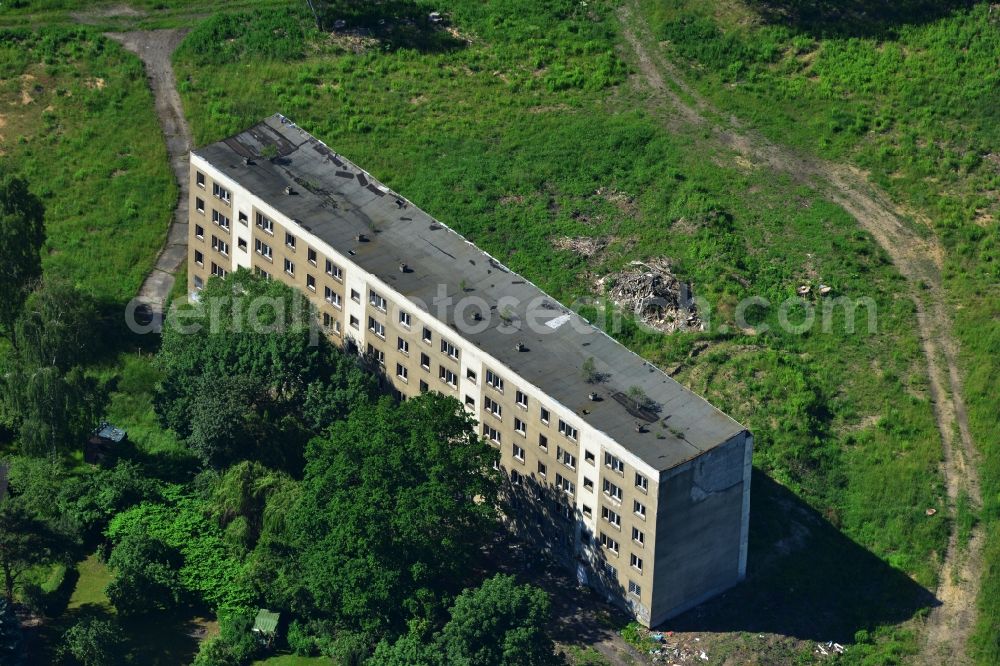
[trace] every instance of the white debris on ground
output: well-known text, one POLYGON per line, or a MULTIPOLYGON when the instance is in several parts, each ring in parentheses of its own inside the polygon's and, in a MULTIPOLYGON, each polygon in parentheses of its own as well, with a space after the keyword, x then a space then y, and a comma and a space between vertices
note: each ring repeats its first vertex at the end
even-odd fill
POLYGON ((693 302, 690 286, 679 281, 672 272, 669 259, 657 258, 644 262, 635 260, 624 270, 599 279, 596 286, 602 292, 607 291, 609 298, 619 307, 634 313, 645 324, 660 331, 668 333, 685 330, 703 331, 703 326, 693 302))
POLYGON ((652 663, 673 665, 688 664, 709 661, 709 654, 699 645, 700 639, 689 635, 676 634, 672 631, 660 632, 643 630, 641 634, 647 647, 647 652, 652 663))
POLYGON ((831 641, 829 641, 824 644, 817 644, 814 654, 821 656, 829 656, 833 654, 843 654, 845 650, 844 646, 838 643, 831 641))

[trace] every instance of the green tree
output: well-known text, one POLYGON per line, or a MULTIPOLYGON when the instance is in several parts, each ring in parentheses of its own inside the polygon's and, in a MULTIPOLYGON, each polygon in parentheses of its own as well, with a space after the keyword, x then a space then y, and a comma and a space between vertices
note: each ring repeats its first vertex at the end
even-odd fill
MULTIPOLYGON (((248 606, 255 601, 250 582, 245 575, 246 567, 242 551, 228 544, 218 524, 212 517, 210 502, 199 494, 192 494, 191 489, 180 486, 169 486, 163 489, 161 501, 144 502, 117 515, 110 521, 106 533, 115 548, 112 552, 112 560, 120 545, 137 536, 152 540, 166 557, 129 558, 140 564, 145 561, 165 562, 175 578, 169 581, 168 590, 177 591, 176 598, 191 596, 214 608, 248 606)), ((124 567, 126 573, 138 568, 142 574, 142 567, 124 567)))
POLYGON ((207 463, 220 469, 241 459, 256 459, 300 474, 304 447, 309 438, 348 413, 352 405, 370 400, 377 392, 377 381, 359 367, 357 358, 334 347, 316 328, 315 315, 304 295, 278 282, 265 280, 239 270, 223 280, 211 280, 201 294, 198 306, 174 314, 168 320, 157 362, 164 376, 154 401, 161 422, 189 443, 207 463), (174 325, 182 320, 187 332, 174 325))
POLYGON ((550 619, 550 602, 547 594, 541 589, 528 585, 518 586, 513 576, 498 575, 487 580, 478 588, 467 590, 457 597, 451 611, 451 617, 438 638, 437 645, 443 664, 467 666, 543 666, 559 664, 563 661, 556 656, 554 643, 544 630, 550 619))
POLYGON ((22 575, 33 567, 67 561, 73 545, 71 540, 64 534, 54 529, 47 523, 34 517, 20 505, 16 499, 8 498, 0 502, 0 571, 3 575, 4 590, 7 599, 12 601, 15 588, 22 575))
POLYGON ((439 612, 441 601, 473 564, 483 542, 495 528, 498 476, 492 468, 498 454, 475 435, 472 422, 458 401, 433 393, 396 405, 388 397, 373 405, 355 408, 346 420, 335 424, 324 437, 311 441, 307 454, 307 466, 299 501, 287 519, 288 540, 296 549, 293 565, 313 615, 330 612, 346 628, 357 628, 373 634, 403 627, 409 616, 427 616, 439 612))
POLYGON ((0 256, 3 260, 0 264, 0 325, 9 332, 20 310, 29 289, 42 273, 40 250, 45 240, 44 221, 44 208, 40 200, 29 191, 26 181, 12 174, 8 167, 0 165, 0 256))
POLYGON ((210 502, 212 513, 226 533, 228 541, 249 551, 255 546, 262 530, 268 499, 294 483, 287 474, 269 469, 258 463, 247 461, 243 461, 230 468, 219 480, 213 491, 210 502))
POLYGON ((19 622, 13 611, 13 605, 5 598, 0 598, 0 664, 12 666, 20 666, 26 663, 27 658, 24 635, 19 622))
POLYGON ((5 398, 19 417, 18 437, 23 453, 30 456, 53 456, 81 446, 85 438, 100 418, 106 398, 106 392, 98 382, 78 368, 74 368, 64 375, 55 366, 27 368, 22 366, 14 370, 1 380, 4 386, 5 398))
POLYGON ((412 631, 401 636, 394 642, 383 640, 378 646, 374 655, 373 661, 381 666, 437 666, 442 663, 442 657, 437 651, 437 646, 427 642, 418 632, 412 631))
POLYGON ((186 440, 191 449, 206 465, 216 469, 222 469, 249 453, 251 449, 256 449, 263 435, 260 431, 266 424, 259 422, 256 409, 259 397, 266 401, 266 396, 259 396, 253 379, 247 376, 237 376, 212 378, 205 376, 198 379, 198 388, 189 418, 190 433, 186 440))
POLYGON ((58 523, 64 511, 59 502, 54 500, 59 497, 61 490, 70 482, 64 462, 58 459, 46 458, 33 458, 25 456, 13 456, 5 461, 8 466, 8 491, 21 507, 26 508, 32 516, 51 524, 58 523))
POLYGON ((98 332, 98 311, 93 298, 69 283, 45 280, 27 299, 14 325, 14 336, 21 361, 30 367, 53 366, 64 372, 74 366, 90 360, 98 350, 100 339, 98 332))
POLYGON ((57 504, 61 512, 68 517, 83 536, 93 537, 102 532, 114 516, 144 501, 153 500, 159 497, 161 485, 158 481, 145 476, 139 466, 131 461, 121 460, 112 468, 97 468, 90 475, 69 477, 61 483, 57 504))
POLYGON ((485 581, 477 588, 467 589, 458 596, 450 610, 450 618, 441 631, 432 638, 424 638, 421 625, 413 622, 409 632, 393 643, 383 641, 376 650, 375 661, 383 666, 554 666, 565 662, 555 653, 555 645, 544 629, 550 618, 550 603, 547 593, 530 585, 518 586, 513 576, 498 575, 485 581))
POLYGON ((91 616, 85 616, 64 633, 62 650, 84 666, 104 666, 110 664, 120 663, 124 644, 121 629, 112 621, 91 616))
POLYGON ((656 407, 655 403, 651 400, 642 388, 638 386, 631 386, 627 391, 627 395, 632 402, 637 410, 651 410, 656 407))
POLYGON ((122 616, 137 615, 173 607, 179 603, 184 595, 184 589, 177 574, 183 563, 180 552, 149 533, 145 525, 132 522, 126 529, 116 535, 117 541, 108 559, 108 565, 115 573, 115 578, 108 586, 106 592, 111 602, 122 616))
POLYGON ((202 644, 193 666, 233 666, 250 663, 261 650, 261 645, 252 630, 255 619, 255 611, 249 608, 226 608, 219 613, 219 636, 202 644))
POLYGON ((216 636, 202 643, 194 660, 191 666, 242 666, 242 663, 234 653, 230 645, 220 636, 216 636))

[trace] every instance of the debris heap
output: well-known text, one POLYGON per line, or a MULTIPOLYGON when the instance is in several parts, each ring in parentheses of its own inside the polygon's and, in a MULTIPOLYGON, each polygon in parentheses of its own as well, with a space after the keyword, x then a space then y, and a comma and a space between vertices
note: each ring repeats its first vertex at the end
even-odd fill
POLYGON ((598 290, 606 291, 611 300, 620 308, 633 312, 638 319, 654 329, 668 333, 683 330, 703 330, 703 326, 693 302, 690 285, 680 282, 672 272, 669 260, 662 257, 645 262, 633 260, 624 271, 603 277, 597 281, 598 290))

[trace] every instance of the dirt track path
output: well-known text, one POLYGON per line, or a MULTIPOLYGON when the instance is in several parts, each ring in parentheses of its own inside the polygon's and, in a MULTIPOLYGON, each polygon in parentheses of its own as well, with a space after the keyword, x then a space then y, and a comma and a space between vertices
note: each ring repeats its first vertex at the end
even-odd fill
MULTIPOLYGON (((848 211, 876 239, 909 283, 909 295, 915 303, 923 352, 927 360, 931 397, 943 445, 943 472, 952 507, 964 492, 976 508, 980 506, 980 496, 975 447, 969 429, 957 360, 958 348, 950 329, 951 315, 941 277, 943 250, 931 232, 924 237, 886 193, 869 183, 865 175, 854 167, 807 157, 772 142, 733 118, 725 118, 686 83, 674 66, 662 56, 661 49, 630 3, 618 10, 624 37, 631 47, 654 114, 672 127, 694 125, 708 130, 715 141, 760 167, 788 174, 796 181, 813 188, 848 211)), ((976 529, 967 544, 959 543, 957 522, 953 525, 936 595, 942 603, 928 616, 922 662, 930 664, 967 664, 966 645, 975 621, 975 602, 981 575, 982 534, 976 529)))
POLYGON ((139 56, 145 66, 148 82, 154 94, 156 113, 165 137, 169 157, 179 188, 179 197, 165 243, 158 256, 155 266, 142 285, 136 298, 142 304, 147 307, 158 330, 177 273, 183 264, 187 253, 188 215, 188 153, 192 147, 191 132, 184 117, 170 58, 188 30, 169 30, 139 31, 105 34, 122 45, 125 49, 139 56))

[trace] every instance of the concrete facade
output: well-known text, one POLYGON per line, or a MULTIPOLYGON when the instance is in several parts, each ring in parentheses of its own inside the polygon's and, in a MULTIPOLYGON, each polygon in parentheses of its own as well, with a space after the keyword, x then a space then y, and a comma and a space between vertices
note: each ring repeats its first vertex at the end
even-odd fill
POLYGON ((742 427, 596 330, 578 322, 585 337, 572 339, 563 322, 578 316, 555 303, 545 325, 567 339, 557 345, 544 335, 492 338, 504 296, 490 291, 501 279, 530 296, 543 293, 447 228, 448 236, 433 235, 444 226, 430 219, 434 246, 455 260, 433 286, 458 299, 471 288, 487 305, 481 334, 473 321, 460 328, 457 314, 436 312, 416 292, 409 274, 422 277, 438 269, 420 258, 416 237, 393 246, 390 232, 368 213, 365 226, 348 226, 361 209, 359 195, 381 206, 386 196, 393 198, 403 224, 427 215, 278 115, 232 139, 192 153, 188 288, 193 299, 210 277, 246 267, 307 293, 330 337, 340 345, 348 341, 380 362, 402 398, 433 390, 455 397, 477 418, 483 438, 499 448, 514 505, 525 508, 508 517, 514 527, 529 534, 542 550, 576 570, 579 579, 597 588, 650 627, 741 581, 745 574, 752 436, 742 427), (563 377, 532 367, 550 360, 550 354, 589 354, 609 380, 588 385, 579 381, 579 367, 563 367, 563 377), (621 405, 626 386, 616 379, 640 384, 662 409, 651 417, 621 405), (297 163, 312 169, 316 158, 338 175, 318 184, 295 171, 297 163), (280 163, 260 157, 259 148, 269 140, 279 149, 280 163), (329 217, 333 208, 332 224, 348 227, 340 237, 312 220, 329 217), (373 251, 394 252, 387 261, 369 255, 373 251), (314 188, 325 196, 310 208, 314 188), (464 268, 459 251, 479 273, 464 268), (399 269, 372 268, 377 261, 399 269), (306 182, 310 191, 290 193, 306 182), (352 173, 351 186, 338 180, 352 173))

